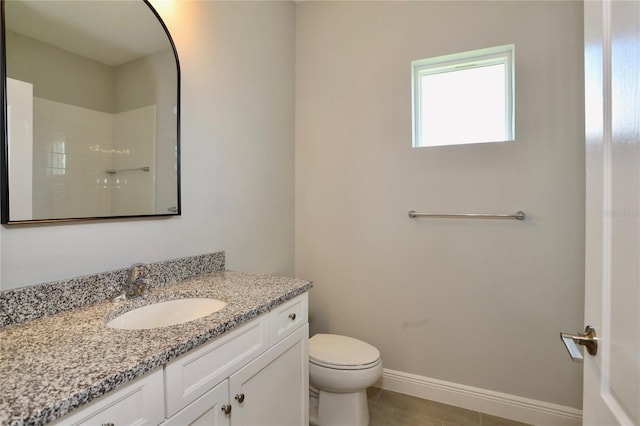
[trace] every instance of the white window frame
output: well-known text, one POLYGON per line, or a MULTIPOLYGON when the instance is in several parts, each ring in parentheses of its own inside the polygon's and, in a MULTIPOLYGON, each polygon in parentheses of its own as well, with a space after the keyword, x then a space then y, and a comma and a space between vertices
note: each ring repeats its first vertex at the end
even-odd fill
POLYGON ((412 139, 414 148, 437 146, 442 146, 442 144, 421 144, 422 137, 421 106, 421 77, 424 76, 492 65, 505 64, 505 140, 494 140, 467 142, 460 142, 460 144, 515 141, 515 68, 514 64, 515 46, 511 44, 430 58, 412 61, 412 139))

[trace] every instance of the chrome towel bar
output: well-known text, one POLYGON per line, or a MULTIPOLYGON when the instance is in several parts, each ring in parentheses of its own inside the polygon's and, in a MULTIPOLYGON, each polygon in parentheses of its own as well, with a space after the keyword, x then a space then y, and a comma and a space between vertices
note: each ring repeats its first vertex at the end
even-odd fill
POLYGON ((413 210, 408 212, 409 218, 449 218, 458 219, 462 218, 483 219, 508 219, 525 220, 525 214, 523 211, 519 211, 514 214, 469 214, 427 213, 418 213, 413 210))
POLYGON ((122 172, 139 171, 147 172, 151 171, 149 166, 144 166, 142 167, 137 168, 121 169, 114 169, 106 170, 106 173, 110 174, 114 174, 122 172))

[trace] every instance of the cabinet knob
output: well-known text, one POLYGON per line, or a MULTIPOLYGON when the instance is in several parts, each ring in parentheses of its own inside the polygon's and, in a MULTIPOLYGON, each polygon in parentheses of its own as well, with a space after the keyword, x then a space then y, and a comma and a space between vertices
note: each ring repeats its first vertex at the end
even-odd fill
POLYGON ((235 395, 235 399, 240 403, 243 403, 245 399, 245 395, 242 393, 235 395))
POLYGON ((115 426, 113 422, 109 422, 107 423, 102 423, 101 426, 115 426))
POLYGON ((228 415, 230 414, 232 410, 232 406, 229 404, 224 404, 226 405, 222 405, 221 410, 225 413, 223 414, 228 415))
POLYGON ((296 314, 294 313, 290 313, 288 317, 292 320, 295 320, 296 318, 296 314))

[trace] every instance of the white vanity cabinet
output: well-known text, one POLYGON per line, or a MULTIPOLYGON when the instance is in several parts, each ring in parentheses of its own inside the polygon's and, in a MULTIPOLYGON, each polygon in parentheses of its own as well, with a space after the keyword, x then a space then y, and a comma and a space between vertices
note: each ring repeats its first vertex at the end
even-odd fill
POLYGON ((233 426, 299 426, 308 424, 308 294, 304 293, 247 322, 201 346, 177 358, 161 368, 137 379, 58 420, 58 425, 152 425, 175 426, 198 425, 233 426))
POLYGON ((308 424, 308 321, 307 294, 305 293, 273 309, 270 313, 254 319, 228 334, 169 363, 165 368, 165 383, 167 420, 164 425, 213 425, 298 426, 308 424))
POLYGON ((162 426, 195 426, 204 425, 227 426, 298 426, 308 424, 308 324, 305 325, 251 362, 166 420, 162 426))

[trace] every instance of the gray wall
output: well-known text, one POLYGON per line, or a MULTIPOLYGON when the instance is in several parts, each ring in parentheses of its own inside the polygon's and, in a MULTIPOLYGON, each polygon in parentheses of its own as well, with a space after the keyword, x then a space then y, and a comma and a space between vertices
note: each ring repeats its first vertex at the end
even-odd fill
POLYGON ((7 76, 34 84, 34 96, 107 113, 114 113, 116 76, 114 68, 14 32, 7 29, 7 76))
POLYGON ((584 149, 582 43, 582 2, 456 2, 302 2, 297 4, 296 61, 296 275, 316 282, 310 298, 312 332, 342 333, 364 339, 379 348, 386 368, 413 374, 574 407, 581 407, 581 364, 571 363, 557 335, 561 330, 582 328, 584 261, 584 149), (516 142, 415 149, 411 148, 410 64, 412 60, 513 43, 516 47, 516 142), (410 220, 406 214, 410 209, 439 212, 527 212, 527 221, 410 220))
POLYGON ((175 95, 177 91, 176 80, 177 73, 174 55, 172 49, 166 49, 115 67, 116 84, 115 109, 116 113, 158 103, 166 104, 170 112, 175 105, 175 95))
POLYGON ((295 9, 294 3, 276 2, 174 2, 170 13, 158 6, 176 42, 182 68, 182 186, 183 216, 171 219, 129 220, 35 226, 0 227, 1 288, 5 289, 128 266, 137 261, 148 262, 220 250, 226 250, 229 269, 268 273, 293 274, 293 175, 294 53, 295 9))

